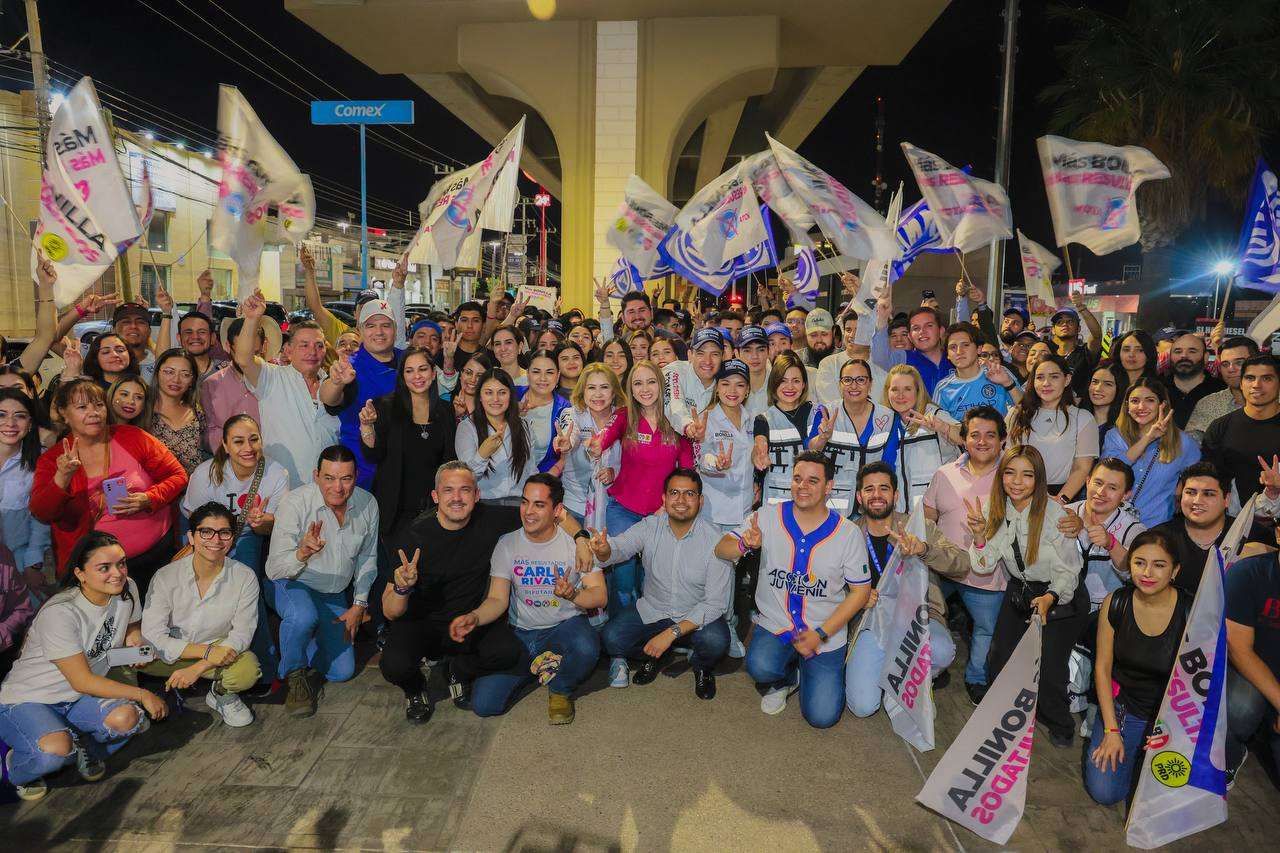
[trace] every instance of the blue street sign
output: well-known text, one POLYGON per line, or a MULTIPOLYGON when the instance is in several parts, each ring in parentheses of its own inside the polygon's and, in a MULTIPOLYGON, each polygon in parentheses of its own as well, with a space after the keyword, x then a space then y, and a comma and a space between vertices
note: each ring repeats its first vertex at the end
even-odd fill
POLYGON ((367 100, 365 101, 311 101, 311 119, 313 124, 320 125, 345 124, 414 124, 414 102, 410 100, 367 100))

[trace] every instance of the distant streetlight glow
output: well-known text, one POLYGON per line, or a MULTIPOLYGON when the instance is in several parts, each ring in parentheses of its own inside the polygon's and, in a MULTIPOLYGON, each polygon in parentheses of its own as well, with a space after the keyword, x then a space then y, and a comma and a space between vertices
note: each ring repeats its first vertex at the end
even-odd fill
POLYGON ((65 95, 61 92, 53 92, 49 99, 49 108, 51 113, 56 113, 61 106, 65 101, 65 95))
POLYGON ((1235 270, 1235 265, 1231 261, 1221 260, 1215 263, 1212 269, 1215 275, 1231 275, 1235 270))
POLYGON ((154 140, 155 138, 154 133, 150 131, 144 131, 144 137, 148 140, 154 140))

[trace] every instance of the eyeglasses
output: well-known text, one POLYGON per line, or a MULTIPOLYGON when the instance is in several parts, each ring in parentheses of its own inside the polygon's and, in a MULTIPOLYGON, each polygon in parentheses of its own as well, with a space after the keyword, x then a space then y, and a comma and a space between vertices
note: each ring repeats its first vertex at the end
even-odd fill
POLYGON ((867 386, 871 381, 869 377, 863 376, 842 376, 839 381, 841 385, 849 386, 850 385, 867 386))
POLYGON ((216 529, 205 527, 200 527, 195 529, 197 534, 203 541, 212 541, 215 537, 219 540, 224 542, 231 541, 235 533, 229 528, 216 529))

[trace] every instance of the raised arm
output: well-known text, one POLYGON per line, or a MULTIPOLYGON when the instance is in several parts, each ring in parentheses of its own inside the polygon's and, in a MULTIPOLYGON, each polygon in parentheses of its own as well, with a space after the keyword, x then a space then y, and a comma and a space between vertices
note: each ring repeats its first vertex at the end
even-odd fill
POLYGON ((254 351, 258 336, 258 330, 265 312, 266 306, 260 290, 243 301, 241 306, 244 323, 242 330, 234 342, 232 354, 236 364, 243 373, 248 384, 256 388, 258 384, 263 364, 262 360, 255 355, 254 351))
POLYGON ((315 260, 307 246, 303 245, 299 247, 299 261, 303 269, 304 277, 304 296, 306 304, 314 319, 324 332, 326 339, 335 342, 346 325, 332 314, 322 303, 315 272, 315 260))

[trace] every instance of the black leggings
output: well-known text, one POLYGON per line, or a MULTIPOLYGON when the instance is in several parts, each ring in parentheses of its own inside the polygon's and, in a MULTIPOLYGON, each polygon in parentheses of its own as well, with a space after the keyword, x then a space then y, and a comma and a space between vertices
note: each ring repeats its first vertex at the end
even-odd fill
POLYGON ((460 681, 469 682, 482 675, 509 671, 515 668, 525 654, 525 649, 513 632, 504 615, 495 622, 475 628, 460 644, 455 642, 448 636, 448 625, 438 625, 426 620, 406 621, 402 619, 390 621, 380 663, 380 670, 387 681, 400 687, 408 696, 420 691, 425 687, 419 663, 423 658, 434 659, 449 658, 452 675, 460 681))
MULTIPOLYGON (((1074 731, 1075 723, 1069 709, 1068 684, 1068 661, 1073 647, 1088 623, 1088 613, 1051 619, 1043 628, 1039 691, 1036 716, 1050 731, 1064 736, 1074 731)), ((1004 596, 997 619, 987 660, 988 684, 992 684, 1013 653, 1028 626, 1028 614, 1016 605, 1011 586, 1004 596)), ((1076 595, 1087 594, 1083 589, 1076 589, 1076 595)))

